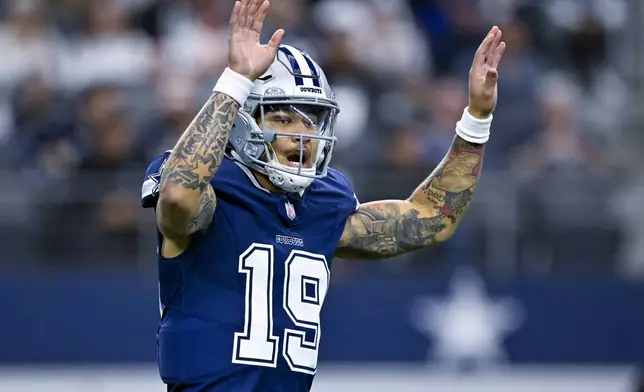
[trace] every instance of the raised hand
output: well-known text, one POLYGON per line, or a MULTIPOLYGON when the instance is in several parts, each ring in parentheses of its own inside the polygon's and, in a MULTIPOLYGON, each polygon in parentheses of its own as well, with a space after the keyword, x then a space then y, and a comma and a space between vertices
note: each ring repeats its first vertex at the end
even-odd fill
POLYGON ((270 5, 269 0, 243 0, 235 2, 230 22, 229 56, 228 61, 229 68, 253 81, 266 72, 274 60, 285 31, 280 29, 275 32, 267 46, 260 45, 259 40, 263 24, 270 5))
POLYGON ((492 113, 496 106, 497 100, 497 90, 498 72, 497 68, 500 62, 506 47, 506 43, 501 41, 502 33, 498 27, 494 26, 483 41, 475 54, 473 64, 470 71, 469 92, 469 106, 468 110, 471 115, 478 118, 486 118, 492 113))

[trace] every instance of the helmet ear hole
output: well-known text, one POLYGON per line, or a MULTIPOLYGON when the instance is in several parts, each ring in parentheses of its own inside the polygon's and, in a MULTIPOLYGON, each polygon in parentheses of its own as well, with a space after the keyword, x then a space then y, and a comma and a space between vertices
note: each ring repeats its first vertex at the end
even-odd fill
POLYGON ((319 169, 323 166, 326 159, 327 154, 329 153, 330 148, 331 148, 329 143, 327 142, 321 142, 324 143, 322 150, 315 164, 315 166, 319 169))
POLYGON ((319 168, 322 166, 325 160, 326 156, 326 148, 320 155, 316 163, 316 167, 319 168))
POLYGON ((237 154, 243 163, 249 164, 253 162, 253 159, 260 159, 265 153, 265 146, 261 143, 252 140, 252 133, 257 127, 250 115, 244 111, 239 111, 232 128, 229 137, 228 144, 237 154))

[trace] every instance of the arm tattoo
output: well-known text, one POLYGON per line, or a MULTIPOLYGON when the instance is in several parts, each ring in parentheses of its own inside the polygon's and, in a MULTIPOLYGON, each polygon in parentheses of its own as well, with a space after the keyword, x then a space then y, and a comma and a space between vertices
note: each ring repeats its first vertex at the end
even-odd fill
POLYGON ((210 181, 217 171, 222 161, 230 132, 240 105, 232 98, 222 93, 214 93, 204 106, 177 143, 168 159, 160 181, 161 194, 159 216, 160 226, 165 227, 164 233, 187 235, 207 226, 212 219, 216 203, 214 191, 210 185, 210 181), (164 208, 164 190, 173 189, 180 191, 181 197, 185 203, 182 211, 168 207, 164 208))
POLYGON ((207 227, 212 220, 214 214, 216 203, 216 198, 214 192, 206 192, 203 196, 201 205, 198 214, 190 217, 190 221, 189 232, 195 232, 203 228, 207 227))
POLYGON ((168 159, 161 181, 161 187, 166 183, 180 186, 187 189, 203 192, 216 172, 222 160, 230 131, 239 107, 238 103, 227 95, 220 93, 214 93, 181 138, 168 159))
POLYGON ((349 219, 337 250, 337 256, 350 259, 379 259, 397 255, 447 240, 453 233, 458 223, 472 200, 481 170, 484 153, 484 146, 469 143, 461 138, 456 137, 446 157, 434 171, 417 189, 408 201, 386 201, 364 204, 349 219))
POLYGON ((420 205, 430 205, 441 215, 448 219, 453 223, 457 223, 464 214, 472 199, 479 179, 483 163, 485 145, 472 144, 456 136, 447 155, 430 176, 414 193, 411 198, 412 203, 420 205))
POLYGON ((447 227, 441 216, 427 217, 420 217, 420 211, 410 207, 404 202, 377 202, 363 205, 350 218, 337 251, 337 256, 349 259, 377 259, 389 257, 420 248, 434 241, 437 234, 447 227))

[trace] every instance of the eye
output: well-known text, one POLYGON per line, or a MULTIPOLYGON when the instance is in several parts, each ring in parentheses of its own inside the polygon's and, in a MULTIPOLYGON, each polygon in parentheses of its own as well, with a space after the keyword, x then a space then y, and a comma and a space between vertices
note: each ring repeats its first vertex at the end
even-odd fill
POLYGON ((301 118, 302 123, 309 129, 317 129, 318 127, 317 118, 314 116, 307 116, 301 118))
POLYGON ((292 123, 292 119, 288 116, 280 114, 273 114, 271 117, 271 121, 277 123, 284 125, 287 125, 292 123))

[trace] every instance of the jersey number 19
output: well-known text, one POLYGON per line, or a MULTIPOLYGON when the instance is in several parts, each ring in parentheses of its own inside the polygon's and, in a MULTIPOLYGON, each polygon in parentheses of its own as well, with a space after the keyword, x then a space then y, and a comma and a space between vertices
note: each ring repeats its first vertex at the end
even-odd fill
MULTIPOLYGON (((293 250, 285 262, 285 274, 282 306, 295 325, 304 330, 284 329, 282 353, 291 370, 314 375, 317 366, 318 346, 320 335, 320 312, 323 300, 328 288, 330 274, 327 262, 324 256, 297 250, 293 250), (307 341, 304 329, 313 330, 314 334, 313 341, 307 341)), ((280 338, 273 333, 273 279, 274 251, 272 245, 262 244, 253 244, 239 257, 239 272, 246 275, 245 315, 244 331, 235 333, 232 363, 271 367, 276 367, 280 338)))

